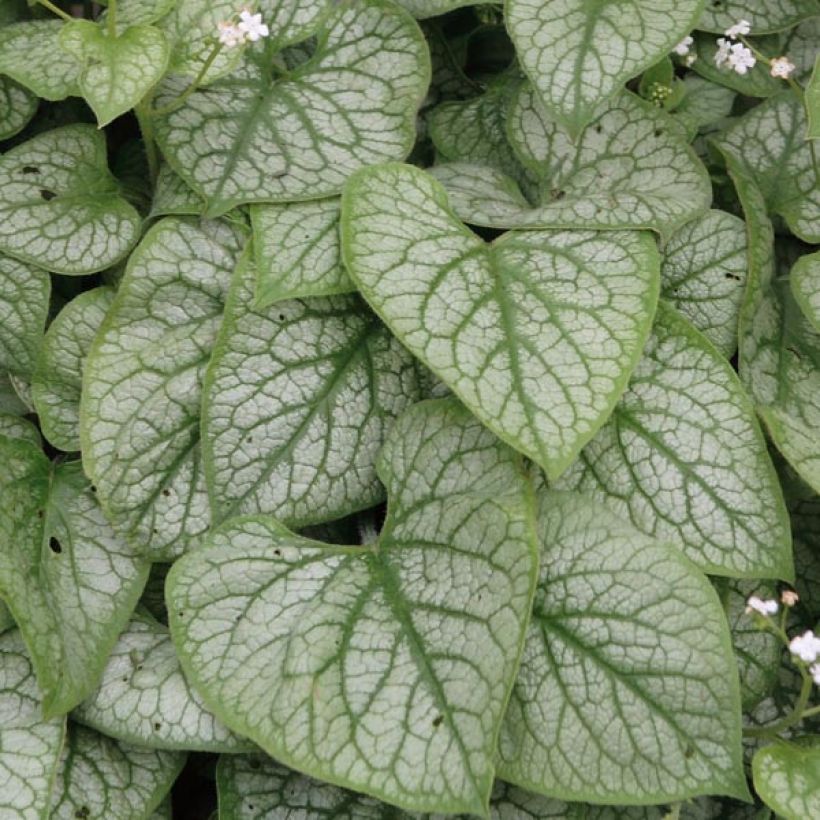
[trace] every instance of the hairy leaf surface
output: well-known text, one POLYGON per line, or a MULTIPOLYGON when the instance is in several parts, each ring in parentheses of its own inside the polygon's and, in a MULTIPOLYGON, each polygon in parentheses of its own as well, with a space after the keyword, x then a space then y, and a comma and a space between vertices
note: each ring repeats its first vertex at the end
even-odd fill
POLYGON ((758 750, 753 759, 752 766, 755 788, 766 803, 786 820, 803 820, 820 815, 820 746, 816 743, 802 747, 784 743, 776 743, 758 750))
POLYGON ((453 390, 481 420, 508 443, 530 456, 554 478, 562 472, 605 420, 623 390, 647 336, 657 297, 659 260, 650 234, 633 232, 511 232, 488 245, 463 226, 448 207, 446 192, 428 174, 406 165, 390 164, 365 170, 351 181, 343 196, 342 240, 345 263, 362 293, 399 339, 453 390))

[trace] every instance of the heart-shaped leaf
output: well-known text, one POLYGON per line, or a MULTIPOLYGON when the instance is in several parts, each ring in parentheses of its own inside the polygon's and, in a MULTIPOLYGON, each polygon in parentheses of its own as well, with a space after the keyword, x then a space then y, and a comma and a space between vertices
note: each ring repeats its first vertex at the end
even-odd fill
POLYGON ((621 0, 615 3, 589 2, 585 0, 506 0, 505 21, 523 68, 532 81, 547 111, 575 138, 594 117, 601 104, 616 95, 626 81, 662 58, 695 26, 703 7, 703 0, 621 0))
POLYGON ((163 76, 168 64, 170 52, 166 37, 160 29, 145 25, 131 27, 114 38, 97 23, 87 20, 76 20, 65 25, 60 34, 60 45, 83 66, 79 79, 80 91, 94 112, 101 128, 134 107, 163 76))
POLYGON ((46 272, 7 256, 0 254, 0 369, 20 375, 30 375, 35 357, 43 336, 48 310, 51 285, 49 276, 46 272))
POLYGON ((26 640, 44 697, 44 710, 47 715, 62 714, 74 707, 95 687, 107 655, 133 609, 147 577, 148 567, 112 529, 103 514, 78 462, 51 465, 35 443, 0 438, 0 453, 5 471, 0 481, 0 508, 7 512, 0 520, 0 594, 6 600, 26 640))
POLYGON ((432 171, 448 190, 455 212, 468 223, 498 228, 652 228, 665 237, 690 220, 706 212, 712 199, 707 171, 685 143, 685 131, 668 114, 626 91, 602 108, 597 118, 575 144, 558 124, 549 119, 526 83, 511 103, 507 128, 511 143, 523 163, 540 182, 533 202, 525 197, 514 180, 489 167, 460 163, 439 165, 432 171))
POLYGON ((465 227, 449 209, 445 192, 427 173, 407 165, 389 164, 366 169, 351 180, 343 195, 342 240, 345 265, 366 299, 403 343, 433 371, 500 437, 535 460, 554 479, 567 467, 608 416, 625 386, 648 334, 657 299, 660 263, 651 234, 636 232, 543 231, 511 232, 487 245, 465 227))
POLYGON ((778 742, 758 750, 753 758, 752 767, 755 788, 766 804, 786 820, 804 820, 820 815, 820 745, 814 736, 801 746, 792 743, 778 742))
POLYGON ((407 406, 421 398, 415 361, 356 295, 284 301, 262 310, 253 309, 255 272, 247 257, 239 266, 226 305, 225 314, 205 381, 202 414, 203 456, 213 511, 218 522, 236 514, 266 513, 294 527, 340 518, 379 503, 385 494, 375 472, 375 459, 394 420, 407 406))
POLYGON ((38 448, 42 446, 42 440, 39 431, 36 426, 26 419, 19 416, 3 412, 0 412, 0 436, 10 439, 18 439, 29 442, 38 448))
POLYGON ((793 233, 806 242, 820 242, 820 188, 810 143, 805 138, 807 126, 805 107, 789 89, 755 107, 714 140, 724 156, 731 155, 738 171, 754 180, 764 197, 768 210, 783 217, 793 233))
MULTIPOLYGON (((274 69, 263 51, 250 50, 238 71, 193 93, 183 105, 156 119, 157 136, 168 162, 184 180, 207 200, 208 215, 217 216, 242 203, 309 200, 336 195, 349 174, 363 166, 386 159, 404 159, 415 139, 415 114, 429 81, 429 58, 421 31, 409 15, 386 0, 355 0, 337 6, 323 21, 315 50, 309 60, 291 68, 274 69)), ((156 100, 159 108, 173 104, 187 81, 172 77, 161 86, 156 100)))
POLYGON ((257 277, 256 292, 256 306, 261 309, 283 299, 334 295, 355 291, 355 286, 345 270, 340 257, 339 232, 339 198, 296 203, 257 205, 251 207, 257 277))
POLYGON ((737 349, 738 318, 746 281, 746 239, 744 221, 723 211, 711 210, 704 216, 688 223, 676 232, 664 246, 661 271, 663 296, 729 359, 737 349))
POLYGON ((37 96, 52 101, 61 100, 79 94, 79 77, 82 66, 74 57, 62 50, 59 44, 60 33, 64 24, 57 19, 19 22, 0 27, 0 74, 5 74, 32 91, 37 96))
POLYGON ((137 241, 141 225, 140 215, 120 194, 117 182, 108 169, 105 136, 91 125, 79 124, 44 132, 0 156, 0 251, 52 271, 68 274, 87 274, 109 267, 125 255, 137 241))
POLYGON ((210 706, 231 727, 255 741, 274 757, 312 775, 414 810, 485 814, 493 780, 496 736, 515 674, 536 571, 529 483, 519 456, 504 446, 453 399, 414 405, 395 425, 380 456, 379 471, 389 497, 389 514, 377 542, 357 547, 336 547, 291 534, 273 518, 237 518, 215 531, 207 546, 182 557, 172 568, 167 581, 170 626, 184 670, 210 706))
POLYGON ((0 76, 0 140, 5 140, 11 138, 24 128, 34 116, 38 108, 39 102, 37 96, 27 89, 6 77, 0 76))
POLYGON ((121 285, 86 360, 81 405, 80 430, 84 467, 95 483, 104 508, 116 525, 154 560, 178 556, 209 528, 210 515, 199 447, 201 384, 222 316, 225 298, 245 235, 229 224, 170 217, 153 226, 133 253, 121 285))
POLYGON ((56 771, 65 732, 65 718, 43 719, 40 693, 34 671, 20 633, 13 629, 0 633, 0 783, 2 787, 0 806, 7 817, 22 820, 41 820, 48 815, 50 789, 56 771))
POLYGON ((31 382, 32 398, 44 435, 55 448, 68 452, 80 451, 79 428, 80 402, 83 364, 93 341, 114 298, 113 288, 103 286, 81 294, 66 305, 52 322, 42 341, 31 382))
POLYGON ((673 548, 638 532, 602 507, 580 494, 544 493, 540 498, 541 571, 521 666, 499 741, 499 776, 529 789, 565 799, 615 803, 656 803, 706 793, 748 798, 741 753, 740 693, 731 641, 719 599, 706 578, 673 548))
POLYGON ((730 364, 696 331, 670 307, 660 303, 653 331, 624 396, 615 408, 610 419, 561 479, 561 487, 580 490, 606 502, 616 513, 646 533, 680 547, 688 558, 711 574, 745 577, 792 578, 793 572, 788 518, 780 487, 751 404, 730 364))
POLYGON ((71 715, 74 719, 110 737, 145 747, 184 750, 233 752, 254 747, 227 730, 204 706, 199 696, 192 691, 182 672, 167 628, 146 615, 137 614, 132 619, 112 650, 98 687, 71 715))
POLYGON ((56 820, 75 820, 79 818, 148 818, 171 788, 185 761, 185 755, 178 752, 147 749, 118 742, 82 726, 71 724, 55 782, 50 816, 56 820))
POLYGON ((820 332, 820 252, 803 255, 793 266, 790 277, 790 281, 793 297, 800 307, 805 317, 812 325, 815 331, 820 332))

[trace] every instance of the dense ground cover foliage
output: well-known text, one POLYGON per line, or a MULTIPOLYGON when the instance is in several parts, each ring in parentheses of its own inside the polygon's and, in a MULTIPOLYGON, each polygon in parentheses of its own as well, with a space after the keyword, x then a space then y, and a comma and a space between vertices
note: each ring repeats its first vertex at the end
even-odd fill
POLYGON ((476 816, 510 820, 687 820, 820 817, 820 255, 820 7, 815 0, 507 0, 504 5, 432 0, 118 0, 98 3, 0 0, 0 817, 116 820, 476 816))

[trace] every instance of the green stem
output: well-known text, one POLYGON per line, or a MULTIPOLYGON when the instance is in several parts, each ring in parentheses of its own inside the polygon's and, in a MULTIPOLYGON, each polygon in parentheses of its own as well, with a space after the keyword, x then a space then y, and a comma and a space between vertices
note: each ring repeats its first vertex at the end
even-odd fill
POLYGON ((157 109, 152 109, 152 116, 165 115, 179 108, 194 92, 199 86, 222 49, 222 43, 217 42, 203 64, 198 74, 192 82, 180 96, 167 105, 157 109))
POLYGON ((743 735, 747 737, 775 737, 778 733, 799 723, 807 714, 811 715, 820 711, 820 707, 806 710, 814 681, 802 667, 800 670, 803 680, 799 696, 791 713, 776 723, 763 727, 749 727, 743 729, 743 735))
POLYGON ((107 28, 108 34, 112 39, 116 39, 116 24, 117 0, 109 0, 107 18, 107 28))
POLYGON ((37 0, 38 3, 56 15, 67 21, 72 21, 74 18, 66 12, 58 7, 49 0, 37 0))
POLYGON ((155 184, 159 173, 159 154, 154 134, 152 115, 150 106, 153 93, 149 93, 135 108, 135 113, 142 135, 152 184, 155 184))

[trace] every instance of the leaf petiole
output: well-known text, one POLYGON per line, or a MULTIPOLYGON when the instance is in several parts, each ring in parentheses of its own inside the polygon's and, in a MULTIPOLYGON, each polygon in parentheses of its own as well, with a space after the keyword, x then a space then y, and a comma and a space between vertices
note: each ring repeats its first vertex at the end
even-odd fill
POLYGON ((69 14, 62 9, 61 9, 49 0, 36 0, 36 2, 56 15, 67 21, 71 21, 75 19, 69 14))
POLYGON ((151 110, 151 116, 162 116, 177 110, 198 88, 224 46, 221 42, 216 42, 197 75, 189 86, 174 100, 170 103, 157 109, 151 110))

